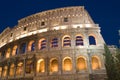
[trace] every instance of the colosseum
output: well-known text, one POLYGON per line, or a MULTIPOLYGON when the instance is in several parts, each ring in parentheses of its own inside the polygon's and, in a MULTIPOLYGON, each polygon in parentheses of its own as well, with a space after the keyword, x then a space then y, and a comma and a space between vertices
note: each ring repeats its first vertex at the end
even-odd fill
POLYGON ((67 7, 50 10, 37 13, 19 20, 17 25, 12 28, 6 28, 0 35, 0 80, 104 80, 106 77, 106 71, 104 63, 104 55, 103 57, 104 49, 104 44, 105 42, 100 32, 100 28, 98 24, 95 24, 89 14, 84 7, 85 6, 75 6, 71 7, 67 7))

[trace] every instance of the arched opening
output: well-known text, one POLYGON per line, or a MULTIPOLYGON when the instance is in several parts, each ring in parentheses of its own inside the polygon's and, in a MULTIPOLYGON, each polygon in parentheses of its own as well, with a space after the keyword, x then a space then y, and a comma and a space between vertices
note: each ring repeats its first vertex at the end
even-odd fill
POLYGON ((84 57, 81 57, 77 58, 77 70, 86 70, 87 68, 87 66, 86 61, 84 57))
POLYGON ((16 75, 22 75, 23 71, 23 62, 19 62, 17 65, 16 71, 16 75))
POLYGON ((53 38, 51 42, 51 46, 52 48, 57 47, 58 47, 58 38, 53 38))
POLYGON ((9 74, 10 76, 14 76, 15 69, 15 65, 13 64, 11 64, 10 69, 10 73, 9 74))
POLYGON ((6 66, 4 66, 3 71, 3 77, 6 77, 7 75, 8 70, 7 72, 8 68, 7 66, 6 66))
POLYGON ((66 71, 71 71, 72 69, 72 63, 71 58, 67 57, 63 59, 63 70, 66 71))
POLYGON ((98 57, 97 56, 93 56, 92 59, 92 69, 95 70, 100 69, 101 65, 101 63, 98 57))
POLYGON ((76 36, 76 46, 83 46, 84 45, 82 36, 76 36))
POLYGON ((89 36, 89 45, 96 45, 96 41, 94 36, 89 36))
POLYGON ((41 50, 46 48, 47 47, 47 43, 45 38, 43 38, 39 40, 39 49, 41 50))
POLYGON ((50 72, 57 72, 58 70, 58 60, 56 59, 52 59, 50 62, 50 72))
POLYGON ((12 56, 16 56, 14 55, 18 54, 18 48, 16 44, 13 48, 12 52, 12 56))
POLYGON ((71 45, 71 41, 70 36, 67 35, 63 37, 63 47, 70 47, 71 45))
POLYGON ((33 61, 31 60, 26 60, 26 64, 25 71, 27 74, 33 73, 33 61))
POLYGON ((34 51, 35 49, 35 40, 34 42, 33 40, 29 42, 28 47, 28 51, 34 51))
POLYGON ((6 57, 5 52, 5 50, 3 50, 1 55, 4 59, 6 57))
POLYGON ((22 43, 20 47, 20 51, 22 55, 23 54, 26 52, 26 43, 22 43))
POLYGON ((11 49, 9 47, 6 53, 6 58, 9 58, 10 56, 11 49))
POLYGON ((38 73, 43 72, 45 72, 45 63, 44 59, 39 59, 37 62, 37 71, 38 73))

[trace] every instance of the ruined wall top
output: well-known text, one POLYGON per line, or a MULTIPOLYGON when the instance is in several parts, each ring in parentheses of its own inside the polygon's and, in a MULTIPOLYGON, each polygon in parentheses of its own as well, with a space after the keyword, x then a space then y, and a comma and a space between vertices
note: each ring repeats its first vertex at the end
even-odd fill
POLYGON ((35 34, 49 31, 50 30, 57 30, 71 28, 79 28, 77 27, 84 28, 99 28, 99 25, 95 24, 92 19, 88 13, 84 8, 84 6, 76 6, 74 7, 67 7, 61 8, 50 10, 45 11, 38 13, 32 15, 19 20, 18 19, 18 24, 12 28, 9 28, 9 27, 4 30, 0 35, 0 47, 1 47, 6 44, 13 41, 24 37, 29 36, 33 34, 35 34))

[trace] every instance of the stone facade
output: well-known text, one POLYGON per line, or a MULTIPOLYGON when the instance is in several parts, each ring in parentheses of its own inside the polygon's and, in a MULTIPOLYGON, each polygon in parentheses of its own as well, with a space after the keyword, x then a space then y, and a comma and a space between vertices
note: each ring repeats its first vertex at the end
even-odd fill
POLYGON ((45 11, 29 16, 18 21, 18 25, 11 29, 10 28, 6 28, 0 35, 0 74, 1 80, 104 80, 106 77, 106 72, 104 64, 104 55, 103 57, 104 49, 104 43, 105 43, 101 34, 100 33, 100 28, 98 24, 95 24, 83 6, 77 6, 75 7, 68 7, 45 11), (89 38, 92 37, 92 40, 89 38))

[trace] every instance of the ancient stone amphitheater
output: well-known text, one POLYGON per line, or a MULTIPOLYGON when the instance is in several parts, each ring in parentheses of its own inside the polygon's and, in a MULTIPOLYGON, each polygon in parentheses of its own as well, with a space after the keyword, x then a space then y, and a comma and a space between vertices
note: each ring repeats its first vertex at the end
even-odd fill
POLYGON ((18 21, 18 24, 11 29, 9 27, 4 30, 0 35, 0 80, 104 80, 105 77, 106 79, 106 72, 104 64, 104 55, 103 57, 104 49, 104 43, 105 43, 101 34, 100 33, 100 29, 99 25, 94 23, 87 11, 85 10, 83 6, 77 6, 73 7, 68 7, 55 9, 41 12, 24 18, 18 21))

